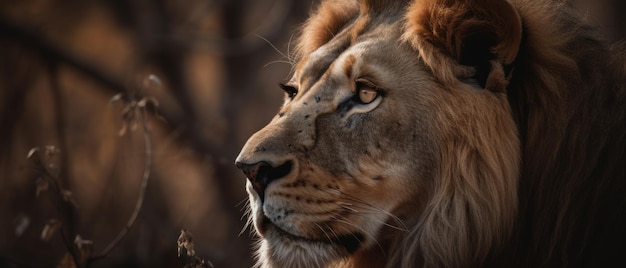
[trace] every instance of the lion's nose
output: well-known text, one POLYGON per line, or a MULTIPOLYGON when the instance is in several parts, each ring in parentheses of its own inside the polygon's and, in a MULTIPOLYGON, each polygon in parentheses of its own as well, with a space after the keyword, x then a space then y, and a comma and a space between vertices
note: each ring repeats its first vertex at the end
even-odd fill
POLYGON ((292 161, 288 161, 282 164, 278 165, 273 165, 270 163, 265 161, 261 161, 253 164, 249 164, 240 162, 236 162, 236 166, 245 174, 262 200, 264 199, 265 190, 270 183, 275 180, 286 176, 291 170, 293 165, 292 161))

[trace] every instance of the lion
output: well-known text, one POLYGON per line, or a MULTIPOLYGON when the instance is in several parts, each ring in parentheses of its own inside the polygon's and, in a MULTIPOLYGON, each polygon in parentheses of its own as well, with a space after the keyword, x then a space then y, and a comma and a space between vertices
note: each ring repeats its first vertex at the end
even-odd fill
POLYGON ((626 231, 626 57, 621 45, 610 45, 600 37, 596 29, 583 23, 565 3, 545 0, 382 0, 338 1, 326 0, 319 4, 302 28, 294 58, 293 76, 281 86, 286 94, 283 106, 269 124, 249 138, 235 162, 246 175, 251 221, 258 237, 256 267, 608 267, 626 267, 626 231))

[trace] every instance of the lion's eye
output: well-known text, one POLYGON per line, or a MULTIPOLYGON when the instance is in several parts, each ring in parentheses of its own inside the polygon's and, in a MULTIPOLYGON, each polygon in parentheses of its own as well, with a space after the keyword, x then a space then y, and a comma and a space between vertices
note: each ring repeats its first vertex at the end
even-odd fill
POLYGON ((363 88, 359 89, 359 99, 361 103, 367 104, 371 103, 377 97, 378 93, 374 89, 370 88, 363 88))
POLYGON ((292 99, 297 95, 298 91, 298 90, 296 87, 281 83, 280 86, 286 94, 287 98, 292 99))
POLYGON ((355 91, 352 92, 352 96, 346 99, 338 105, 337 110, 342 117, 349 118, 354 114, 361 114, 370 112, 377 108, 385 95, 385 90, 364 79, 360 79, 355 82, 355 91))
POLYGON ((355 95, 357 101, 363 104, 367 104, 371 103, 377 98, 379 94, 375 87, 365 83, 358 82, 357 85, 357 91, 355 95))

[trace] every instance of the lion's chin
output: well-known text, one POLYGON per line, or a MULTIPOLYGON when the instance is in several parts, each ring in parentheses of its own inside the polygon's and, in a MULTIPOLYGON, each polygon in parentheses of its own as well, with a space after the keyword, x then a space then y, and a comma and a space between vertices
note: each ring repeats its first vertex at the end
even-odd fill
POLYGON ((320 239, 314 239, 302 237, 291 234, 268 221, 263 226, 263 231, 258 233, 263 233, 261 242, 259 249, 259 267, 327 267, 344 260, 361 246, 363 239, 363 235, 356 233, 348 235, 342 235, 334 238, 320 239))

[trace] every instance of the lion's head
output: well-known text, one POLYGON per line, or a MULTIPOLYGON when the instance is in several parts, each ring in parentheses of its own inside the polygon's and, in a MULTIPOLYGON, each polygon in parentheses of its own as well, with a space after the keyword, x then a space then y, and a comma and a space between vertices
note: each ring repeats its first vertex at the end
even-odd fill
MULTIPOLYGON (((501 255, 516 261, 534 250, 515 250, 511 243, 534 245, 534 239, 520 236, 519 231, 536 231, 537 219, 524 219, 520 216, 545 216, 532 213, 534 201, 524 201, 526 190, 551 171, 557 187, 562 177, 555 169, 540 166, 555 164, 564 147, 575 141, 561 140, 572 116, 567 81, 563 73, 580 80, 577 63, 565 49, 576 35, 550 35, 565 26, 551 21, 551 14, 557 10, 542 2, 491 0, 430 0, 400 1, 371 0, 358 3, 353 1, 324 1, 303 28, 296 57, 298 62, 291 79, 282 85, 286 95, 284 105, 269 124, 250 138, 237 159, 237 165, 247 174, 252 223, 261 239, 258 250, 259 267, 416 267, 470 267, 503 262, 501 255), (534 154, 532 145, 546 146, 538 137, 546 126, 547 142, 560 141, 534 154), (546 162, 534 159, 541 152, 546 162)), ((546 229, 569 232, 567 223, 546 229)), ((559 241, 550 241, 550 251, 559 246, 559 241)), ((543 261, 553 257, 551 253, 537 257, 543 261)), ((569 210, 568 204, 558 204, 558 208, 569 210)))

